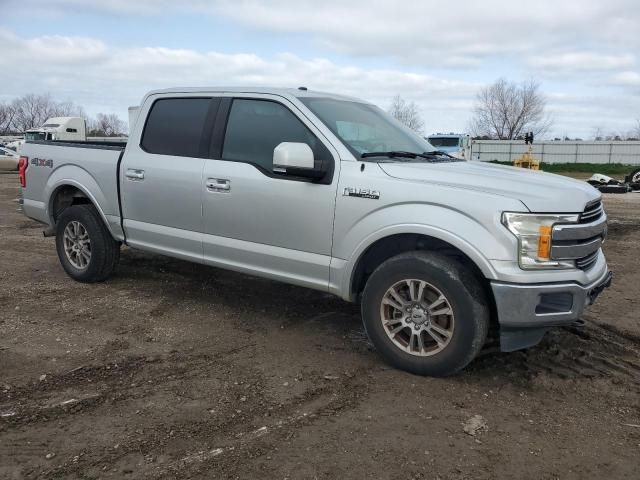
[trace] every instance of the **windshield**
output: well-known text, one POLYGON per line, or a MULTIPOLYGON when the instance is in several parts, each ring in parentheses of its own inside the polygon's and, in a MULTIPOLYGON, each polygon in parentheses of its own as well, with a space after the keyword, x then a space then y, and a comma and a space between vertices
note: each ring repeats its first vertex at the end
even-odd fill
POLYGON ((457 147, 459 144, 459 137, 429 137, 428 139, 429 143, 435 147, 457 147))
POLYGON ((421 153, 435 150, 427 141, 418 135, 403 128, 394 119, 377 107, 368 104, 324 98, 300 97, 299 100, 303 103, 338 137, 343 141, 356 158, 360 158, 361 154, 369 152, 398 151, 421 153))
POLYGON ((25 139, 26 141, 30 141, 45 140, 45 135, 47 135, 43 132, 26 132, 25 135, 25 139))

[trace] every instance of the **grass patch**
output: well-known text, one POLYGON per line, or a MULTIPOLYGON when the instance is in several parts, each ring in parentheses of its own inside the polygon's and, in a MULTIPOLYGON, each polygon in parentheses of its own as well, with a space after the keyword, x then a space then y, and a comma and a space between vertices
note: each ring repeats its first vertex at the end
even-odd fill
MULTIPOLYGON (((603 164, 581 163, 557 163, 551 164, 543 162, 541 165, 541 169, 546 172, 555 173, 560 173, 564 174, 569 173, 580 173, 589 174, 598 173, 606 175, 627 175, 636 168, 639 167, 619 163, 603 164)), ((492 163, 506 165, 512 165, 512 162, 500 161, 491 161, 487 163, 492 163)))

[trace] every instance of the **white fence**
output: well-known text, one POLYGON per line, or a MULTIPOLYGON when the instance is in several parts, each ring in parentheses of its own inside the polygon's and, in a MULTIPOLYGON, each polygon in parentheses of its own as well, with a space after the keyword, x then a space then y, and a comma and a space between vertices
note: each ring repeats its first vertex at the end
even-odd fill
MULTIPOLYGON (((600 141, 551 141, 549 142, 535 142, 532 146, 532 153, 537 159, 547 163, 593 163, 597 164, 618 163, 635 165, 640 164, 640 141, 618 141, 614 142, 600 141)), ((511 162, 522 155, 530 147, 522 141, 475 140, 471 142, 471 160, 490 161, 494 160, 511 162)))

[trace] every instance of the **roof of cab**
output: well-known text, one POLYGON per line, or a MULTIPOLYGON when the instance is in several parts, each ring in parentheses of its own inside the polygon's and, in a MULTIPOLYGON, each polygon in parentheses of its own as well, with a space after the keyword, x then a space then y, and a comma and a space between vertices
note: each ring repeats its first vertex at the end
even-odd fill
POLYGON ((357 98, 325 92, 315 91, 297 88, 252 87, 227 87, 222 86, 218 87, 178 87, 149 91, 144 98, 154 95, 158 95, 186 93, 192 94, 195 93, 201 93, 205 94, 212 93, 248 93, 271 94, 286 97, 294 97, 298 98, 305 97, 320 97, 346 101, 353 101, 361 103, 366 103, 362 100, 357 98))

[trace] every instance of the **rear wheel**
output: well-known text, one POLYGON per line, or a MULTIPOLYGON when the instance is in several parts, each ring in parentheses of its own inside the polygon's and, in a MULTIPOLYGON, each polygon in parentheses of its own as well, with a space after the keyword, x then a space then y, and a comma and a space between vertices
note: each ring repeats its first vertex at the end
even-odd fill
POLYGON ((64 210, 56 224, 56 247, 59 259, 64 269, 69 276, 78 281, 91 283, 103 281, 110 276, 119 260, 120 244, 113 239, 93 205, 74 205, 64 210))
POLYGON ((489 324, 489 310, 482 285, 471 271, 453 258, 430 252, 409 252, 389 259, 377 268, 368 279, 363 296, 362 312, 365 328, 371 340, 385 360, 395 367, 420 375, 443 376, 453 374, 465 367, 477 354, 485 343, 489 324))

